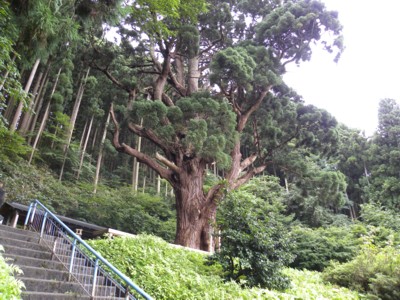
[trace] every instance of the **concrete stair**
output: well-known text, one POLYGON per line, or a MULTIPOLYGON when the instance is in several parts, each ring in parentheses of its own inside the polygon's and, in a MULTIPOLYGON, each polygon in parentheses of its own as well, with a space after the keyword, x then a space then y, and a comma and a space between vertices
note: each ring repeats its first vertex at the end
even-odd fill
MULTIPOLYGON (((91 297, 87 294, 79 283, 69 279, 69 275, 65 266, 59 260, 52 260, 52 255, 50 250, 46 247, 39 244, 39 234, 30 231, 13 228, 9 226, 0 225, 0 243, 5 249, 4 257, 8 259, 8 262, 18 266, 22 269, 23 273, 17 277, 24 283, 26 288, 22 294, 22 300, 48 300, 91 299, 91 297)), ((111 296, 107 297, 96 297, 91 300, 114 299, 124 299, 111 296)), ((77 277, 83 277, 88 276, 87 282, 93 281, 90 275, 81 274, 77 277)), ((105 279, 99 276, 98 283, 103 280, 105 279)))

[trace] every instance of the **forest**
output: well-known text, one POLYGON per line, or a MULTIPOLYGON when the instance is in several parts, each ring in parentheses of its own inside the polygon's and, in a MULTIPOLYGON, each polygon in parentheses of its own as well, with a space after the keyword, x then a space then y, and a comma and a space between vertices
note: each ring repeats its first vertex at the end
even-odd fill
POLYGON ((282 80, 288 65, 311 61, 315 46, 326 50, 336 62, 346 47, 337 12, 328 10, 319 0, 64 0, 50 1, 0 0, 0 181, 6 193, 5 201, 26 204, 37 198, 58 214, 140 235, 136 243, 119 245, 119 240, 92 241, 125 269, 158 299, 293 299, 315 299, 313 293, 329 299, 400 299, 400 104, 394 99, 381 98, 378 111, 378 126, 372 137, 340 123, 327 111, 310 104, 282 80), (150 256, 152 250, 126 261, 117 260, 116 251, 139 252, 146 247, 157 246, 166 257, 150 256), (171 254, 162 240, 167 242, 214 253, 206 258, 199 254, 171 254), (169 263, 146 274, 138 274, 133 265, 169 263), (320 285, 316 292, 300 285, 316 277, 320 285), (186 274, 181 287, 173 284, 172 272, 186 274), (178 265, 182 270, 172 271, 178 265), (163 284, 155 280, 162 277, 163 284))

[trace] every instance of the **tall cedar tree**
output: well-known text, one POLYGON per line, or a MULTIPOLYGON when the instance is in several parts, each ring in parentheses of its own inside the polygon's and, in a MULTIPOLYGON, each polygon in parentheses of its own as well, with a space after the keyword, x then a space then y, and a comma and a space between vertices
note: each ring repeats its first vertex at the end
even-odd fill
POLYGON ((326 142, 336 124, 325 114, 302 105, 293 111, 297 116, 288 136, 282 135, 265 150, 262 139, 269 138, 271 127, 265 126, 263 116, 255 113, 261 108, 269 113, 275 109, 272 103, 285 108, 284 102, 295 100, 287 96, 289 89, 285 88, 282 79, 287 64, 310 60, 312 52, 311 46, 317 42, 330 52, 341 53, 341 29, 336 12, 327 11, 321 2, 312 0, 282 1, 249 0, 245 1, 222 1, 210 0, 205 3, 201 1, 176 1, 163 5, 156 1, 135 1, 130 7, 131 13, 127 15, 120 29, 122 39, 121 46, 130 50, 129 55, 110 51, 116 47, 106 44, 107 55, 100 56, 100 41, 94 41, 95 52, 103 62, 92 59, 92 67, 99 69, 118 87, 139 95, 129 111, 123 115, 111 112, 115 130, 112 142, 117 150, 132 156, 152 169, 171 184, 176 197, 177 223, 175 243, 197 249, 210 250, 210 221, 215 218, 216 209, 226 190, 236 189, 267 168, 272 159, 271 153, 292 141, 298 146, 326 142), (119 78, 112 71, 112 60, 127 55, 131 58, 131 67, 137 75, 135 85, 129 86, 123 78, 119 78), (157 146, 158 151, 153 154, 143 153, 121 140, 120 135, 121 128, 127 128, 130 132, 147 140, 157 146), (204 183, 207 167, 216 164, 222 172, 220 181, 211 187, 205 188, 204 183), (244 138, 250 139, 253 145, 249 151, 243 152, 242 142, 244 138), (134 41, 135 47, 126 45, 134 41))

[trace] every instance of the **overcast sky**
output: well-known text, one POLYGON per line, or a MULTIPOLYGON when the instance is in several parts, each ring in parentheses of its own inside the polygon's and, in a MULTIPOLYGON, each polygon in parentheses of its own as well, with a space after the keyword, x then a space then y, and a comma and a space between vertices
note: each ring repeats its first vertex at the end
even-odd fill
POLYGON ((377 111, 379 101, 384 98, 392 98, 399 101, 400 91, 400 38, 399 31, 400 27, 399 4, 398 0, 323 0, 329 9, 338 11, 340 20, 344 28, 343 32, 346 48, 337 64, 333 62, 333 57, 321 51, 315 51, 310 62, 304 63, 299 67, 291 66, 285 76, 285 81, 301 95, 307 103, 312 104, 325 109, 335 116, 339 121, 353 128, 365 130, 367 136, 372 134, 377 126, 377 111))

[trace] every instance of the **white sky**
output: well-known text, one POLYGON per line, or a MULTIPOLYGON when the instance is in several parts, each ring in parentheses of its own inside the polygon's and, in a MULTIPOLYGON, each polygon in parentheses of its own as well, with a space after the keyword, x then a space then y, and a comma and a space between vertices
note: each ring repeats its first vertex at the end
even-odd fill
POLYGON ((346 48, 337 64, 333 62, 333 56, 321 51, 314 51, 313 56, 310 62, 302 63, 300 67, 290 66, 284 78, 288 85, 295 89, 304 99, 309 104, 313 104, 326 110, 336 117, 338 121, 352 128, 364 130, 367 136, 371 135, 377 127, 378 102, 385 97, 399 100, 400 92, 400 84, 398 74, 400 70, 400 19, 399 14, 400 2, 396 0, 323 0, 329 9, 338 11, 340 20, 344 28, 343 32, 346 48))

